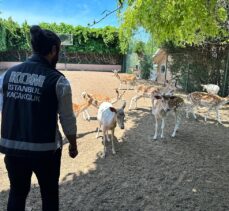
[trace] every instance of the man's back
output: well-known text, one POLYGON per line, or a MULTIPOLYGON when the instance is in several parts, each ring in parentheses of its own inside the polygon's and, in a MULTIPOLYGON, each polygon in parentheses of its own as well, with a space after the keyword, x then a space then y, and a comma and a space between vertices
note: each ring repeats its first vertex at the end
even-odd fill
POLYGON ((57 118, 57 113, 58 105, 56 93, 56 83, 62 74, 49 66, 42 58, 37 55, 35 55, 27 61, 8 70, 5 74, 3 81, 3 95, 2 122, 1 135, 2 133, 2 139, 0 143, 0 151, 9 155, 23 155, 25 149, 27 156, 30 150, 32 153, 37 152, 52 151, 56 150, 59 146, 55 141, 57 118))

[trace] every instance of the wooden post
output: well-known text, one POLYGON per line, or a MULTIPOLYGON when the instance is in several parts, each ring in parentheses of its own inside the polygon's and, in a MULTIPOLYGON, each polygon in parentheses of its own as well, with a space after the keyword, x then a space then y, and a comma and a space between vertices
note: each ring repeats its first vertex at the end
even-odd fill
POLYGON ((225 92, 226 90, 226 86, 228 86, 227 80, 228 76, 229 62, 229 51, 228 49, 228 53, 227 60, 225 70, 225 76, 223 86, 222 94, 223 96, 227 94, 225 92))

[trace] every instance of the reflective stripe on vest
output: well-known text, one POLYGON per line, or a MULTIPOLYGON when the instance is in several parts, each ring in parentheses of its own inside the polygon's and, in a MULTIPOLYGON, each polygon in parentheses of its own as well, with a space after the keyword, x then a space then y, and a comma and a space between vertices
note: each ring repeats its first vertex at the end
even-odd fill
POLYGON ((1 138, 0 145, 1 146, 10 149, 20 150, 37 151, 41 151, 39 152, 46 151, 55 150, 59 148, 60 146, 60 144, 57 139, 54 143, 31 143, 20 141, 12 140, 1 138))

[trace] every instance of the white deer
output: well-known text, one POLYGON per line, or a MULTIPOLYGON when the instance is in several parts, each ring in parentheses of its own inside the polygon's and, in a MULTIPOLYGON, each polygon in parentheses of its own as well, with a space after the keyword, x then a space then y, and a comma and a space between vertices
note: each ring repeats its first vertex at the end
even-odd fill
POLYGON ((106 155, 106 137, 108 142, 110 140, 108 136, 108 131, 111 130, 112 152, 113 154, 117 154, 116 153, 114 145, 114 133, 117 123, 121 129, 124 129, 124 125, 125 115, 124 111, 126 104, 125 100, 121 108, 119 109, 115 109, 111 103, 107 102, 103 102, 99 107, 98 111, 97 118, 99 122, 99 125, 96 137, 97 139, 99 136, 99 132, 101 127, 102 127, 103 137, 103 143, 104 147, 103 156, 104 158, 106 155))
POLYGON ((202 88, 203 86, 203 91, 205 91, 205 89, 208 93, 217 95, 220 89, 221 88, 217 85, 213 84, 207 84, 205 85, 201 84, 202 88))

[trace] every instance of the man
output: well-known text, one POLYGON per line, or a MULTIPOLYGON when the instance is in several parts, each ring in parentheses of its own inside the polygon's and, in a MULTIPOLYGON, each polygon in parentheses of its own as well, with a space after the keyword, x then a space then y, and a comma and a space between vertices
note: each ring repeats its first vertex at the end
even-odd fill
POLYGON ((23 63, 9 69, 1 76, 0 83, 0 96, 2 104, 2 118, 0 148, 0 152, 5 154, 5 163, 10 182, 10 188, 7 211, 24 211, 26 199, 30 189, 32 172, 35 174, 39 182, 42 199, 42 207, 43 211, 55 211, 59 209, 59 201, 58 184, 60 172, 60 167, 62 140, 58 127, 57 118, 59 113, 60 121, 64 132, 69 142, 69 153, 70 157, 74 158, 78 155, 76 140, 76 119, 72 109, 72 103, 71 88, 69 83, 62 73, 55 69, 58 57, 61 42, 58 36, 51 31, 42 29, 38 26, 34 26, 30 28, 31 38, 31 42, 33 50, 33 56, 23 63))

